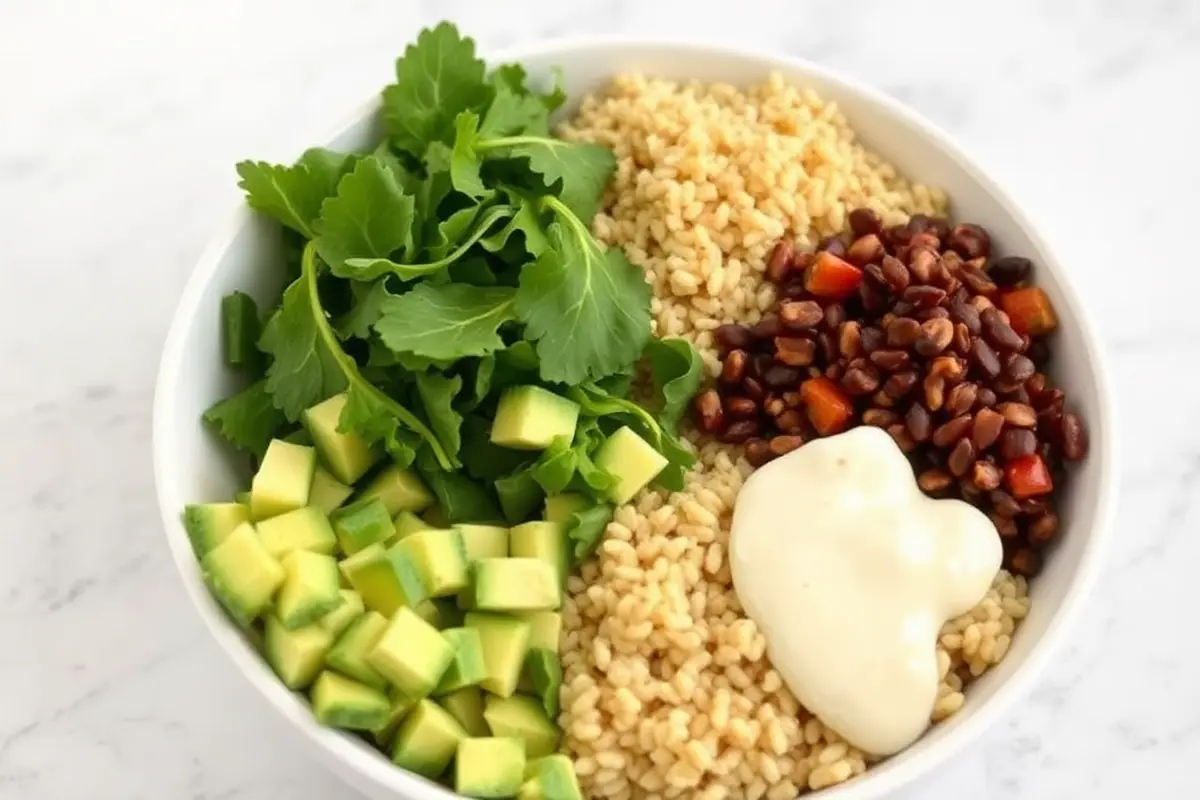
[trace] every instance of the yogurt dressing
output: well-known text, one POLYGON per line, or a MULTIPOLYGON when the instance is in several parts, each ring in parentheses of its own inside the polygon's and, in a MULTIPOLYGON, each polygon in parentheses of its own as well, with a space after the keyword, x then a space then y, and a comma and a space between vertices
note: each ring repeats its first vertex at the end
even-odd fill
POLYGON ((921 493, 906 457, 886 431, 866 425, 832 437, 817 439, 755 471, 740 492, 732 521, 730 557, 734 585, 745 611, 764 633, 772 662, 799 701, 854 746, 877 756, 891 755, 912 743, 927 727, 939 684, 935 639, 944 621, 970 610, 984 597, 1001 564, 1002 548, 996 528, 982 512, 961 500, 934 500, 921 493))

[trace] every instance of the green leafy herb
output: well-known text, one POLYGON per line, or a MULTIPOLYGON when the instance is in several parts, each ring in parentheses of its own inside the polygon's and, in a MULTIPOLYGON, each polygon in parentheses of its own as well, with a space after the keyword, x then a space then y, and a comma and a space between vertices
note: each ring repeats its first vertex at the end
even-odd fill
POLYGON ((527 467, 533 458, 531 453, 497 446, 490 441, 491 421, 477 415, 469 415, 464 420, 462 428, 462 444, 459 457, 468 473, 474 478, 479 480, 492 481, 527 467))
POLYGON ((421 445, 421 438, 413 431, 401 426, 399 420, 390 407, 388 398, 377 390, 371 391, 361 384, 351 386, 339 420, 339 429, 343 432, 354 432, 368 441, 381 443, 384 449, 398 466, 407 467, 412 464, 421 445))
POLYGON ((572 514, 565 526, 565 533, 572 547, 573 563, 577 566, 585 561, 598 547, 608 523, 612 520, 614 509, 611 504, 600 504, 572 514))
POLYGON ((498 151, 506 157, 527 159, 530 170, 540 175, 551 190, 582 223, 589 223, 595 215, 602 192, 615 167, 615 159, 611 151, 599 145, 568 142, 543 136, 515 136, 481 139, 473 145, 476 150, 483 153, 498 151))
POLYGON ((245 191, 248 204, 253 208, 272 217, 309 238, 313 236, 313 223, 319 215, 323 201, 334 193, 343 174, 352 167, 357 157, 315 147, 305 152, 295 164, 290 166, 274 165, 265 162, 243 161, 236 166, 240 177, 239 186, 245 191))
POLYGON ((559 437, 553 441, 534 465, 531 470, 532 477, 548 495, 558 494, 565 490, 575 474, 579 456, 568 437, 559 437))
POLYGON ((394 351, 441 359, 482 356, 505 347, 498 333, 500 326, 515 319, 515 292, 507 287, 479 287, 462 284, 435 286, 420 284, 410 292, 387 300, 383 306, 383 314, 374 327, 382 341, 394 351))
MULTIPOLYGON (((621 371, 638 358, 650 334, 650 289, 641 270, 631 265, 616 249, 603 251, 578 220, 567 214, 549 228, 552 249, 522 271, 516 300, 517 312, 526 325, 525 337, 536 342, 542 380, 573 385, 621 371)), ((556 199, 547 201, 558 211, 564 210, 556 199)))
POLYGON ((541 503, 544 497, 543 489, 534 478, 530 469, 522 469, 510 475, 495 480, 495 489, 506 520, 511 524, 517 524, 524 521, 541 503))
POLYGON ((355 299, 350 309, 334 321, 333 325, 339 337, 343 339, 355 338, 366 339, 370 337, 371 329, 381 316, 384 301, 393 295, 386 286, 386 278, 370 283, 353 282, 350 286, 355 299))
POLYGON ((675 429, 697 391, 703 376, 703 363, 696 349, 684 339, 671 338, 667 339, 651 339, 647 344, 646 353, 650 361, 651 373, 656 389, 656 399, 659 406, 659 418, 664 427, 671 430, 675 429))
POLYGON ((203 419, 224 438, 238 448, 257 457, 262 455, 276 432, 286 423, 286 419, 280 410, 275 407, 265 381, 260 380, 237 393, 215 404, 204 412, 203 419))
POLYGON ((257 304, 252 297, 242 292, 235 291, 223 298, 221 306, 222 334, 226 364, 238 367, 257 366, 261 360, 261 354, 257 349, 256 344, 261 332, 261 324, 257 304))
POLYGON ((453 408, 453 401, 462 387, 462 378, 457 375, 450 377, 434 372, 417 373, 417 390, 425 409, 426 415, 432 428, 441 442, 444 450, 450 457, 457 457, 461 444, 461 434, 462 416, 453 408))
POLYGON ((485 487, 473 481, 461 472, 444 471, 422 450, 418 455, 416 465, 424 480, 436 497, 440 508, 450 522, 474 522, 479 523, 502 522, 503 516, 492 493, 485 487))
POLYGON ((317 231, 316 244, 317 252, 336 276, 362 280, 359 269, 354 266, 364 260, 384 259, 409 244, 411 239, 415 200, 404 192, 395 174, 378 158, 366 157, 338 185, 337 194, 324 202, 316 226, 317 231))
POLYGON ((455 120, 455 139, 450 161, 450 174, 454 189, 471 197, 482 198, 493 193, 483 184, 480 174, 480 162, 473 149, 478 138, 478 116, 472 112, 461 112, 455 120))

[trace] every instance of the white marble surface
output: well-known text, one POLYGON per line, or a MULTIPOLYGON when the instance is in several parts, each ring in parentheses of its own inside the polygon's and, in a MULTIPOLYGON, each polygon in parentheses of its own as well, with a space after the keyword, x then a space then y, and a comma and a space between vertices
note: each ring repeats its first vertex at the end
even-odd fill
POLYGON ((911 797, 1050 800, 1077 793, 1096 798, 1200 796, 1200 640, 1194 636, 1194 577, 1200 556, 1200 385, 1196 378, 1200 285, 1194 234, 1200 196, 1200 119, 1194 102, 1200 78, 1200 6, 1187 0, 1054 0, 997 4, 823 0, 725 3, 641 2, 209 0, 198 4, 139 0, 0 0, 0 262, 5 288, 0 330, 1 525, 0 600, 0 798, 222 798, 311 800, 352 796, 302 753, 207 637, 180 590, 161 538, 150 477, 148 419, 159 347, 178 294, 208 234, 236 199, 232 162, 246 156, 287 159, 387 79, 393 58, 420 24, 451 16, 489 47, 573 32, 653 32, 718 37, 808 56, 881 86, 957 134, 1054 235, 1100 320, 1116 374, 1125 443, 1118 535, 1103 583, 1063 654, 1025 704, 960 760, 911 797))

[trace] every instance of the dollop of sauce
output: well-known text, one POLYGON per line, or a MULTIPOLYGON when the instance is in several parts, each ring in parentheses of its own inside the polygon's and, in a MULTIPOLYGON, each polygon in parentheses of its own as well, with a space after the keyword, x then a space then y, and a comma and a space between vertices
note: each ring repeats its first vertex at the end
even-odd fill
POLYGON ((935 640, 944 621, 970 610, 984 597, 1001 564, 1002 548, 996 528, 983 513, 961 500, 928 498, 921 492, 905 455, 884 430, 865 426, 806 444, 752 473, 739 495, 732 522, 730 556, 734 587, 747 613, 764 633, 773 664, 799 701, 854 746, 877 756, 891 755, 915 741, 928 726, 939 682, 935 640))

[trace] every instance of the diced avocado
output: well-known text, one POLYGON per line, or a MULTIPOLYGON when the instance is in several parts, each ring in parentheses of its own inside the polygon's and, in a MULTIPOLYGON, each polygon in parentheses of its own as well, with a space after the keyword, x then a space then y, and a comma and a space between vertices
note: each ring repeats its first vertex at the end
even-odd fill
POLYGON ((518 523, 527 519, 542 501, 545 496, 544 490, 534 477, 531 468, 525 468, 511 475, 499 478, 494 481, 494 488, 505 519, 511 523, 518 523))
POLYGON ((302 419, 304 425, 311 435, 314 444, 323 461, 335 477, 344 484, 355 484, 382 455, 379 448, 371 447, 358 434, 339 432, 340 417, 346 404, 346 394, 335 395, 303 412, 302 419))
POLYGON ((378 745, 383 748, 387 748, 391 743, 402 720, 415 707, 416 701, 410 699, 393 689, 390 695, 392 706, 391 710, 385 723, 372 730, 373 737, 378 745))
POLYGON ((256 520, 263 520, 307 505, 310 490, 316 465, 316 452, 311 446, 293 444, 276 439, 271 441, 252 482, 251 493, 251 512, 256 520))
POLYGON ((529 622, 508 615, 477 612, 470 612, 465 615, 464 626, 478 630, 481 638, 487 675, 480 683, 483 688, 496 695, 507 697, 515 691, 527 651, 530 632, 529 622))
POLYGON ((467 557, 461 534, 455 529, 428 529, 412 533, 391 547, 389 553, 405 553, 415 565, 420 573, 425 596, 437 597, 455 594, 468 584, 467 557))
POLYGON ((366 657, 367 662, 409 698, 425 697, 435 688, 454 658, 454 648, 439 631, 407 607, 402 607, 394 615, 383 634, 366 657))
POLYGON ((405 553, 393 558, 389 550, 385 549, 382 544, 376 543, 343 560, 339 566, 352 587, 360 593, 367 608, 374 610, 390 618, 400 606, 418 604, 423 598, 423 588, 417 567, 405 553))
POLYGON ((539 782, 535 779, 525 780, 516 796, 516 800, 544 800, 539 782))
POLYGON ((313 623, 333 610, 343 602, 338 576, 337 562, 332 556, 303 550, 297 550, 288 554, 281 562, 285 573, 285 578, 279 592, 276 604, 276 614, 281 624, 290 630, 313 623))
POLYGON ((446 598, 440 598, 423 601, 412 609, 423 619, 440 630, 445 630, 462 626, 463 612, 455 606, 453 600, 446 598))
POLYGON ((341 588, 340 593, 343 602, 317 621, 316 624, 325 630, 334 638, 340 636, 351 623, 364 613, 365 607, 361 597, 358 592, 341 588))
POLYGON ((332 527, 326 517, 315 506, 307 506, 260 521, 257 525, 257 532, 264 546, 274 556, 281 559, 289 553, 296 550, 305 550, 319 553, 330 554, 335 550, 337 543, 332 527))
POLYGON ((627 426, 617 430, 598 449, 595 459, 596 466, 614 476, 618 480, 608 492, 610 500, 619 505, 629 502, 637 492, 652 481, 668 465, 668 460, 627 426))
MULTIPOLYGON (((250 509, 251 494, 248 490, 235 493, 235 502, 240 503, 250 509)), ((251 509, 251 516, 253 520, 253 513, 251 509)))
POLYGON ((565 586, 568 569, 568 546, 563 524, 546 521, 532 521, 513 527, 510 532, 510 556, 515 557, 524 557, 541 559, 551 565, 557 574, 560 588, 565 586))
POLYGON ((370 481, 360 494, 359 499, 368 499, 377 497, 382 500, 389 514, 393 517, 401 511, 409 511, 418 512, 430 506, 434 501, 433 495, 413 472, 394 465, 388 466, 370 481))
POLYGON ((563 523, 567 522, 574 513, 584 510, 594 504, 588 498, 582 495, 573 493, 564 493, 548 497, 545 502, 544 517, 545 521, 563 523))
POLYGON ((402 721, 396 736, 392 759, 393 763, 412 772, 431 778, 438 777, 446 768, 455 754, 458 741, 466 737, 466 733, 458 722, 445 710, 430 700, 421 699, 402 721))
POLYGON ((445 695, 465 687, 479 684, 487 675, 486 665, 484 661, 481 638, 477 629, 465 628, 450 628, 442 631, 442 635, 453 647, 453 659, 434 691, 434 695, 445 695))
POLYGON ((217 546, 208 552, 201 560, 203 575, 212 592, 235 620, 243 626, 249 625, 270 603, 273 595, 284 579, 284 568, 263 546, 253 527, 246 522, 236 528, 217 546))
POLYGON ((323 514, 328 515, 341 506, 353 493, 352 487, 342 483, 322 467, 318 465, 314 471, 313 481, 311 486, 308 505, 320 510, 323 514))
POLYGON ((525 744, 527 758, 533 758, 554 753, 557 748, 560 732, 556 725, 548 719, 541 705, 531 698, 520 695, 514 695, 509 697, 488 696, 485 701, 484 717, 494 735, 520 738, 525 744))
POLYGON ((490 736, 490 731, 483 716, 484 703, 483 694, 480 688, 476 686, 467 686, 437 699, 439 704, 449 712, 462 726, 470 736, 490 736))
POLYGON ((535 450, 547 448, 558 436, 573 438, 580 408, 578 404, 537 386, 516 386, 506 390, 500 398, 494 420, 490 438, 494 444, 510 448, 535 450))
POLYGON ((452 525, 444 510, 440 506, 435 504, 425 511, 422 518, 429 527, 440 529, 451 527, 452 525))
POLYGON ((524 776, 528 784, 533 783, 536 794, 529 795, 523 794, 526 790, 524 784, 518 797, 522 800, 582 800, 582 795, 573 766, 568 756, 556 753, 527 761, 524 776))
POLYGON ((525 770, 525 753, 523 743, 518 739, 505 737, 467 738, 459 739, 455 761, 455 791, 461 795, 474 798, 511 798, 519 791, 525 770))
POLYGON ((393 541, 398 541, 413 533, 423 530, 427 530, 433 527, 416 515, 409 511, 401 511, 395 518, 393 522, 393 541))
POLYGON ((333 636, 320 625, 314 624, 288 630, 273 616, 268 616, 265 625, 264 654, 269 664, 287 687, 294 690, 303 689, 313 681, 324 665, 324 657, 332 644, 333 636))
POLYGON ((357 501, 334 512, 330 518, 332 528, 342 549, 348 556, 359 552, 369 545, 386 540, 394 533, 392 519, 382 501, 377 498, 357 501))
POLYGON ((468 562, 482 558, 493 557, 504 557, 508 555, 509 539, 509 529, 504 527, 489 525, 467 524, 460 524, 455 526, 462 538, 468 562))
POLYGON ((513 615, 530 622, 531 630, 529 644, 530 648, 545 648, 558 652, 562 627, 562 614, 554 611, 534 611, 532 612, 521 612, 513 615))
POLYGON ((184 526, 198 557, 202 557, 226 538, 239 524, 252 522, 248 507, 240 503, 222 503, 190 504, 185 507, 183 517, 184 526))
POLYGON ((559 711, 559 698, 562 681, 562 672, 561 663, 557 650, 538 647, 531 648, 525 662, 524 675, 528 677, 534 695, 541 700, 542 706, 549 719, 556 719, 559 711))
POLYGON ((374 647, 388 626, 388 620, 376 611, 366 611, 363 615, 353 621, 334 644, 325 657, 325 661, 328 666, 358 681, 378 689, 384 689, 387 685, 386 679, 367 663, 366 656, 374 647))
POLYGON ((317 720, 327 726, 345 729, 369 731, 386 723, 393 705, 383 692, 326 669, 318 676, 311 690, 312 707, 317 720))
POLYGON ((482 558, 472 564, 473 604, 476 609, 488 611, 517 611, 550 610, 558 608, 561 601, 561 589, 557 572, 548 562, 535 558, 512 558, 482 558))

